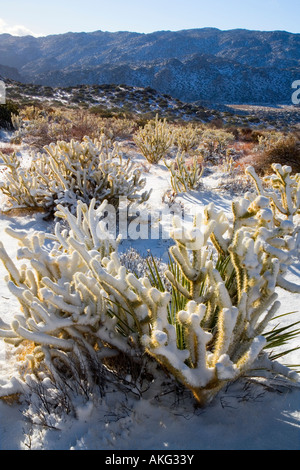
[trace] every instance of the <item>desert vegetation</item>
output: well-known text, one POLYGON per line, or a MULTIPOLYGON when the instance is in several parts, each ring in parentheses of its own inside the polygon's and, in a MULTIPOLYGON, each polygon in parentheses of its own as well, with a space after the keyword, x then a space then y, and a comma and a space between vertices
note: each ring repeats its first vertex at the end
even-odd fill
POLYGON ((17 376, 0 391, 2 397, 30 390, 34 384, 49 382, 67 393, 71 410, 72 394, 66 391, 65 381, 74 382, 87 395, 97 387, 104 393, 107 380, 141 395, 159 377, 167 375, 190 391, 198 404, 205 406, 230 382, 259 369, 297 381, 299 375, 273 358, 269 351, 284 344, 298 330, 286 331, 279 328, 268 334, 269 323, 275 318, 279 307, 276 288, 280 287, 292 293, 299 293, 299 286, 287 280, 284 275, 299 251, 299 210, 300 206, 299 137, 297 133, 227 126, 222 128, 201 122, 170 121, 157 115, 144 121, 138 116, 99 116, 95 110, 26 106, 10 116, 14 127, 11 142, 14 152, 1 152, 2 183, 0 187, 8 214, 17 209, 42 210, 55 221, 53 231, 28 233, 10 229, 8 234, 20 243, 18 258, 24 262, 20 268, 1 242, 0 257, 6 268, 8 288, 20 303, 20 311, 11 323, 0 319, 0 337, 16 347, 16 361, 20 362, 17 376), (235 192, 230 215, 210 204, 205 205, 203 215, 197 214, 187 228, 175 215, 171 231, 171 246, 166 264, 151 256, 138 262, 139 269, 130 269, 129 255, 119 253, 120 238, 108 236, 104 221, 110 207, 118 208, 119 197, 123 197, 148 213, 152 188, 147 187, 147 173, 158 168, 165 172, 173 200, 188 192, 201 196, 205 182, 205 174, 219 173, 224 184, 213 190, 226 192, 230 184, 235 192), (21 151, 30 149, 26 159, 21 151))
POLYGON ((5 104, 0 104, 0 128, 8 129, 12 129, 13 125, 12 118, 13 115, 17 115, 19 111, 18 105, 11 101, 9 101, 5 104))

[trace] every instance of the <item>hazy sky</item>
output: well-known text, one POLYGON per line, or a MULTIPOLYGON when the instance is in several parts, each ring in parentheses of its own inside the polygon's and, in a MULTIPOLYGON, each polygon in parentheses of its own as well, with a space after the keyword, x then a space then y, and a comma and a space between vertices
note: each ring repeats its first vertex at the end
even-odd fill
POLYGON ((39 0, 1 0, 0 9, 0 33, 8 33, 16 35, 32 34, 37 35, 44 35, 68 32, 89 32, 98 30, 107 31, 132 31, 146 33, 161 30, 176 30, 207 27, 214 27, 225 30, 237 28, 243 28, 255 30, 283 30, 295 33, 300 33, 300 0, 174 0, 64 0, 52 0, 48 2, 39 0))

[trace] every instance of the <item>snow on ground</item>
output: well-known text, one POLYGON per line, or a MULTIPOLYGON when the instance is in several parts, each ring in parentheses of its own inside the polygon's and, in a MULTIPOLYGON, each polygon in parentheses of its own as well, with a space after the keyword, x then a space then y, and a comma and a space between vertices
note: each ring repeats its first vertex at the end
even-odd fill
MULTIPOLYGON (((229 386, 205 409, 196 409, 189 394, 152 392, 140 399, 116 391, 107 395, 97 403, 78 403, 77 416, 53 417, 52 425, 32 424, 22 412, 25 403, 8 404, 0 400, 0 450, 102 450, 111 451, 134 450, 162 450, 166 451, 203 450, 300 450, 300 389, 276 381, 268 388, 246 380, 242 380, 229 386)), ((177 198, 176 210, 184 209, 192 217, 193 211, 213 201, 218 208, 229 211, 232 197, 214 189, 218 184, 218 175, 214 174, 204 178, 204 185, 199 192, 184 194, 177 198)), ((47 224, 40 213, 19 217, 0 216, 0 238, 10 255, 15 259, 18 243, 4 232, 6 227, 19 228, 27 230, 47 230, 47 224)), ((154 189, 148 204, 148 209, 167 206, 162 203, 162 197, 169 186, 168 173, 164 165, 155 165, 146 174, 148 188, 154 189)), ((9 292, 4 279, 6 272, 1 262, 0 267, 0 315, 7 322, 19 309, 19 305, 9 292)), ((156 256, 165 257, 170 242, 167 238, 163 240, 137 240, 133 243, 126 239, 121 246, 121 251, 132 246, 145 255, 149 249, 156 256)), ((13 374, 14 368, 12 353, 0 340, 0 385, 13 374)), ((295 311, 293 321, 300 320, 300 295, 292 295, 280 290, 281 313, 295 311)), ((300 351, 292 351, 285 360, 291 364, 300 364, 300 351)), ((290 279, 296 281, 300 278, 300 263, 290 269, 290 279)), ((291 348, 296 347, 300 341, 296 337, 291 344, 291 348)), ((283 324, 291 324, 291 319, 283 316, 283 324)), ((34 412, 34 402, 30 406, 34 412)))

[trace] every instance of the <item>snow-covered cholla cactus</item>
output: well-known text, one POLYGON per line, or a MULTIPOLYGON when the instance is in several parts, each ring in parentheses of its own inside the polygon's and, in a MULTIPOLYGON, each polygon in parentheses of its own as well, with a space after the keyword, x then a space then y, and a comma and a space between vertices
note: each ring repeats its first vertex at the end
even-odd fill
POLYGON ((174 143, 178 148, 180 152, 191 152, 198 144, 199 146, 200 134, 201 130, 197 127, 191 124, 187 124, 189 125, 183 126, 175 127, 174 132, 174 143))
POLYGON ((22 118, 21 116, 16 114, 12 114, 11 117, 12 124, 14 129, 17 131, 21 128, 23 123, 22 118))
POLYGON ((25 165, 16 154, 8 155, 0 153, 2 161, 0 165, 5 168, 3 180, 0 183, 0 190, 6 197, 5 206, 2 210, 5 212, 15 208, 21 209, 26 208, 49 208, 53 203, 53 192, 52 183, 49 179, 47 182, 47 176, 41 172, 41 162, 33 158, 29 165, 27 160, 25 165))
POLYGON ((133 360, 146 352, 194 394, 197 401, 203 406, 212 399, 221 388, 253 368, 259 359, 259 367, 268 368, 293 380, 300 379, 297 374, 268 358, 264 331, 280 305, 277 299, 276 286, 290 288, 289 283, 283 283, 285 271, 291 260, 295 244, 292 221, 284 220, 279 227, 275 225, 269 199, 262 195, 252 199, 250 195, 233 202, 232 219, 217 211, 213 204, 206 207, 203 216, 197 215, 191 228, 185 228, 180 218, 175 218, 172 236, 175 243, 169 251, 173 261, 165 273, 168 289, 162 281, 154 285, 148 277, 139 278, 127 271, 113 247, 103 252, 100 234, 95 228, 99 221, 92 208, 82 208, 77 218, 60 205, 60 213, 69 223, 71 231, 62 233, 59 224, 51 237, 54 244, 50 251, 44 244, 46 234, 11 234, 19 237, 23 247, 19 256, 30 260, 31 268, 17 269, 2 245, 0 255, 9 272, 9 288, 18 297, 23 309, 23 315, 17 315, 11 325, 1 322, 0 336, 19 344, 26 340, 33 341, 36 361, 44 361, 54 375, 57 360, 69 367, 71 353, 85 366, 89 380, 94 380, 89 364, 113 354, 121 353, 133 360))
MULTIPOLYGON (((289 245, 290 256, 286 257, 286 261, 281 266, 281 271, 278 276, 277 283, 280 287, 285 288, 296 293, 300 293, 300 286, 286 280, 282 274, 287 267, 292 261, 292 255, 298 256, 300 249, 300 229, 299 225, 300 205, 300 174, 293 174, 291 166, 283 166, 279 164, 272 164, 273 174, 266 176, 262 181, 256 173, 253 167, 249 166, 245 171, 254 181, 257 193, 263 197, 268 199, 272 208, 273 223, 281 237, 282 234, 282 227, 286 227, 290 234, 284 238, 289 245), (267 182, 267 186, 263 185, 263 181, 267 182)), ((281 240, 275 240, 277 249, 285 246, 283 241, 281 240)))
POLYGON ((175 377, 192 390, 199 403, 204 404, 214 396, 224 385, 227 381, 235 379, 250 369, 259 356, 264 358, 264 367, 269 367, 298 381, 298 375, 268 360, 266 354, 261 354, 266 344, 263 334, 269 322, 274 316, 280 305, 275 290, 277 285, 293 291, 293 286, 283 282, 285 270, 290 260, 295 241, 291 236, 292 228, 290 222, 283 222, 280 227, 274 227, 271 209, 267 198, 260 196, 253 201, 242 198, 233 204, 233 224, 228 220, 222 212, 217 212, 212 204, 206 208, 204 221, 199 217, 195 218, 194 227, 189 231, 184 231, 179 221, 175 226, 174 233, 176 244, 169 250, 182 275, 181 280, 171 271, 166 271, 166 276, 173 285, 174 290, 187 300, 186 306, 177 312, 172 325, 166 309, 161 309, 150 335, 143 339, 149 353, 171 371, 175 377), (185 346, 180 348, 176 342, 176 329, 180 323, 183 334, 181 342, 185 346), (210 249, 208 242, 209 237, 214 244, 215 251, 210 249))
MULTIPOLYGON (((106 200, 95 210, 95 199, 89 207, 79 201, 76 216, 72 215, 65 207, 59 206, 59 216, 65 219, 68 229, 62 228, 62 224, 57 222, 54 235, 41 232, 28 233, 23 231, 14 231, 8 228, 8 233, 19 241, 21 247, 18 252, 18 258, 26 262, 19 267, 9 258, 4 246, 0 243, 0 256, 9 274, 7 279, 9 289, 17 298, 21 306, 21 314, 16 315, 11 325, 0 319, 0 335, 7 343, 24 346, 29 369, 39 370, 41 362, 58 382, 62 378, 60 372, 87 375, 91 386, 96 379, 91 372, 106 357, 110 357, 114 352, 102 342, 100 331, 103 326, 104 302, 99 286, 89 274, 88 267, 72 244, 78 244, 94 255, 94 260, 101 259, 116 250, 119 240, 112 239, 100 222, 107 205, 106 200)), ((20 392, 26 385, 26 377, 21 376, 0 390, 0 396, 20 392)), ((114 329, 115 321, 111 318, 110 328, 114 329)), ((121 345, 121 337, 117 345, 121 345)))
POLYGON ((163 121, 159 119, 157 114, 155 120, 150 121, 142 128, 137 131, 134 136, 134 140, 139 149, 145 158, 151 163, 157 163, 165 156, 172 145, 174 141, 174 136, 172 128, 168 125, 165 119, 163 121))
POLYGON ((147 181, 141 177, 141 171, 132 163, 130 159, 124 160, 116 143, 111 150, 108 141, 104 137, 98 141, 92 141, 86 136, 82 142, 74 141, 68 142, 62 141, 45 146, 43 153, 34 154, 29 165, 25 168, 16 155, 10 156, 1 155, 3 160, 3 166, 7 167, 6 178, 1 184, 0 188, 7 197, 8 203, 8 209, 23 207, 40 207, 46 209, 54 207, 59 203, 75 208, 78 199, 88 204, 93 197, 100 203, 106 199, 112 204, 117 204, 120 196, 124 196, 131 202, 142 202, 148 199, 150 193, 146 191, 142 192, 147 181))
POLYGON ((203 166, 199 163, 199 159, 196 155, 190 160, 184 151, 183 153, 178 153, 174 161, 172 161, 169 165, 165 160, 165 164, 169 170, 171 175, 171 184, 172 188, 176 194, 187 191, 192 189, 196 189, 200 184, 201 177, 203 172, 203 166))
POLYGON ((291 166, 283 166, 279 164, 271 164, 274 173, 265 177, 264 180, 269 186, 269 190, 264 187, 262 182, 252 166, 247 167, 246 172, 253 180, 258 193, 269 198, 274 208, 274 216, 277 217, 279 215, 293 221, 294 216, 300 213, 300 174, 293 174, 291 166))
POLYGON ((111 151, 109 141, 103 136, 101 140, 92 142, 87 136, 82 143, 74 141, 67 143, 62 141, 45 147, 47 154, 45 163, 48 164, 55 180, 60 182, 61 190, 57 192, 59 202, 63 204, 65 195, 74 194, 84 202, 88 203, 93 198, 101 202, 106 199, 109 203, 118 204, 120 196, 125 196, 130 202, 141 202, 146 200, 149 196, 149 192, 144 192, 142 195, 137 192, 143 190, 146 183, 145 179, 141 178, 141 171, 133 164, 129 158, 124 161, 117 143, 113 144, 113 148, 111 151))

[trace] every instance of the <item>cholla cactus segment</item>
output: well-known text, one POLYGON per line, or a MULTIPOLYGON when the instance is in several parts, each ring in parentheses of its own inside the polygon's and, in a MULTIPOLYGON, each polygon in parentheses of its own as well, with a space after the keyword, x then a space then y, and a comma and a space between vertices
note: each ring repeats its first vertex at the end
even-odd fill
POLYGON ((269 201, 272 210, 268 209, 275 228, 277 229, 273 232, 278 234, 278 238, 274 237, 273 247, 273 251, 282 249, 282 247, 288 251, 289 256, 286 256, 286 260, 281 266, 281 271, 278 277, 278 285, 292 292, 300 292, 299 286, 287 281, 283 276, 287 268, 292 262, 293 257, 298 256, 300 247, 298 216, 300 212, 300 178, 299 174, 293 174, 291 167, 273 163, 272 168, 274 173, 260 180, 253 167, 248 167, 246 170, 247 174, 253 179, 257 192, 261 198, 269 201), (267 187, 263 183, 267 183, 267 187))
POLYGON ((18 114, 13 114, 12 112, 11 117, 12 124, 14 129, 18 131, 22 126, 22 117, 18 114))
MULTIPOLYGON (((289 224, 285 224, 279 229, 273 226, 266 205, 268 201, 259 198, 253 203, 246 200, 239 201, 236 216, 240 219, 235 231, 228 220, 225 224, 225 216, 219 214, 210 206, 206 213, 206 225, 198 218, 192 231, 196 235, 195 226, 203 233, 194 238, 182 230, 182 238, 177 237, 180 232, 178 221, 174 233, 177 233, 176 246, 171 248, 171 254, 182 272, 182 284, 168 271, 166 275, 176 291, 186 298, 186 308, 178 313, 178 321, 183 325, 185 356, 181 353, 176 357, 175 347, 168 330, 164 329, 167 336, 159 336, 163 341, 157 341, 157 336, 148 338, 146 342, 149 352, 173 372, 175 376, 191 389, 199 402, 203 403, 217 392, 227 380, 232 380, 251 368, 262 351, 266 343, 263 333, 268 323, 274 316, 280 305, 277 299, 276 286, 283 286, 282 277, 289 260, 289 233, 291 228, 289 224), (219 240, 215 247, 222 247, 220 258, 215 266, 208 251, 207 240, 208 233, 212 241, 219 240), (229 237, 225 239, 226 228, 230 228, 229 237), (179 362, 181 356, 185 357, 179 362)), ((294 378, 298 380, 298 376, 294 374, 294 378)), ((290 287, 286 282, 285 288, 290 287)))
POLYGON ((151 163, 158 163, 166 154, 172 145, 174 138, 172 128, 167 124, 166 120, 160 120, 157 115, 154 121, 150 121, 142 128, 138 130, 134 136, 134 140, 139 149, 146 159, 151 163))
POLYGON ((176 194, 190 190, 198 188, 200 184, 203 171, 203 168, 197 156, 194 156, 191 161, 187 161, 186 153, 178 153, 174 161, 169 164, 165 161, 165 164, 169 170, 171 175, 171 184, 172 188, 176 194))
POLYGON ((230 174, 234 169, 234 161, 233 157, 232 152, 229 148, 226 152, 224 159, 223 165, 223 169, 225 173, 230 174))
POLYGON ((268 197, 278 212, 282 216, 292 220, 294 216, 300 212, 300 174, 292 174, 292 168, 289 166, 283 166, 279 164, 272 164, 272 168, 274 173, 264 178, 264 181, 271 186, 271 190, 265 189, 262 182, 257 175, 253 167, 247 167, 246 172, 253 180, 258 194, 268 197))

